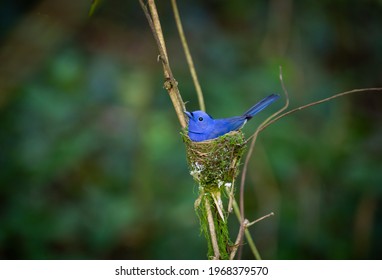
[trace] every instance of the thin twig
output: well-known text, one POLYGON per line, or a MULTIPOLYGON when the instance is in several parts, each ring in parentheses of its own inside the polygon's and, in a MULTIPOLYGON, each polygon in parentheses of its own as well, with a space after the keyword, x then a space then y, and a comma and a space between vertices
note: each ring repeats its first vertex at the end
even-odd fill
POLYGON ((280 115, 276 117, 264 125, 259 129, 259 132, 263 130, 270 125, 280 119, 284 117, 297 111, 299 111, 305 109, 309 107, 323 103, 339 97, 354 93, 369 92, 382 92, 382 88, 363 88, 361 89, 355 89, 348 91, 336 94, 330 97, 317 101, 307 104, 291 110, 280 115))
MULTIPOLYGON (((326 102, 339 97, 354 93, 367 92, 373 92, 382 91, 382 88, 371 88, 355 89, 348 91, 336 94, 330 97, 304 105, 286 112, 281 113, 286 110, 289 104, 289 95, 285 86, 282 75, 282 69, 280 65, 280 82, 284 93, 286 97, 286 102, 284 106, 278 111, 267 118, 247 140, 252 139, 249 150, 246 157, 241 177, 240 192, 240 213, 241 217, 244 217, 244 192, 245 180, 249 162, 251 156, 259 133, 273 123, 282 118, 297 111, 299 111, 310 107, 316 105, 326 102)), ((238 254, 241 255, 241 247, 238 254)))
POLYGON ((282 89, 285 96, 285 102, 283 107, 276 112, 270 116, 264 121, 261 123, 253 135, 248 138, 247 141, 256 134, 257 135, 262 129, 265 126, 274 118, 279 115, 289 107, 289 94, 284 83, 282 71, 282 66, 279 66, 279 78, 282 89))
POLYGON ((211 206, 209 202, 208 197, 204 196, 204 202, 207 214, 207 218, 210 232, 210 236, 213 249, 214 253, 214 259, 216 259, 216 260, 220 258, 220 253, 218 244, 216 234, 213 216, 211 210, 211 206))
MULTIPOLYGON (((254 134, 250 137, 249 137, 247 141, 251 138, 252 138, 247 155, 246 156, 241 176, 240 189, 240 195, 239 199, 240 207, 240 213, 241 217, 244 217, 244 189, 246 176, 250 158, 251 158, 253 152, 257 137, 262 127, 272 120, 272 118, 273 118, 288 108, 289 104, 289 95, 283 81, 282 68, 280 65, 279 70, 279 77, 282 88, 286 98, 284 106, 279 110, 266 119, 257 129, 254 134)), ((241 256, 242 249, 240 248, 239 252, 239 256, 241 256)))
POLYGON ((243 218, 244 215, 244 191, 245 179, 249 162, 250 159, 253 152, 255 143, 257 138, 257 136, 262 129, 261 128, 269 122, 276 116, 288 108, 289 104, 289 95, 284 84, 283 79, 282 72, 282 68, 280 65, 279 72, 279 77, 282 88, 285 95, 285 103, 283 107, 269 117, 261 124, 259 126, 253 135, 249 137, 247 141, 252 138, 253 138, 250 144, 250 145, 245 161, 241 178, 240 191, 240 211, 243 218))
MULTIPOLYGON (((254 242, 247 227, 245 229, 245 235, 249 245, 252 253, 257 260, 261 260, 261 257, 259 251, 258 251, 254 242)), ((243 220, 242 219, 240 215, 240 212, 239 207, 235 199, 233 201, 233 205, 234 211, 239 221, 243 220)), ((241 246, 243 237, 242 232, 241 234, 239 229, 239 234, 237 240, 235 244, 236 247, 235 251, 237 251, 238 247, 241 246)), ((232 260, 234 258, 233 256, 232 260)))
POLYGON ((268 214, 263 216, 264 217, 261 217, 247 224, 247 227, 249 227, 255 224, 256 223, 261 221, 262 220, 274 215, 274 213, 272 212, 268 214))
POLYGON ((200 109, 204 111, 206 111, 202 90, 198 79, 193 61, 183 29, 177 5, 176 0, 171 0, 172 5, 175 19, 178 31, 182 44, 190 71, 193 80, 197 95, 199 103, 200 109))

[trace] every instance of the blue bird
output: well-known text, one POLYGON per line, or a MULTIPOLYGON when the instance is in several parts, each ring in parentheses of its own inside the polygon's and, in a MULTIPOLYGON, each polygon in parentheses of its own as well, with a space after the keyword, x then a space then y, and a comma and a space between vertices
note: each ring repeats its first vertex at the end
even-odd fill
POLYGON ((207 140, 216 138, 232 131, 238 130, 242 128, 248 120, 252 118, 256 114, 264 109, 279 98, 279 95, 272 94, 267 97, 263 99, 252 107, 242 115, 228 118, 218 119, 214 119, 208 114, 203 111, 185 112, 189 119, 188 128, 188 135, 192 141, 199 142, 207 140))

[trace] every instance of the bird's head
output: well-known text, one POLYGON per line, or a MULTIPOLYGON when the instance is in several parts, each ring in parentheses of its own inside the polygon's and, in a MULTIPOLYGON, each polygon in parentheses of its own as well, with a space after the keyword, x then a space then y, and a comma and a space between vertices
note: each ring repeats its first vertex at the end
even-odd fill
POLYGON ((185 114, 188 116, 189 120, 188 128, 189 132, 196 133, 202 133, 209 129, 208 128, 213 122, 213 118, 209 115, 203 111, 198 111, 190 112, 186 111, 185 114))

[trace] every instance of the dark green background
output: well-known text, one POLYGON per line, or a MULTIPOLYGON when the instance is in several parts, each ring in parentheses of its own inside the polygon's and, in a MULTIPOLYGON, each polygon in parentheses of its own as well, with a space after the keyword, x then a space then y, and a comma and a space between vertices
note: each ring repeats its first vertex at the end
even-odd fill
MULTIPOLYGON (((197 196, 197 188, 187 168, 179 124, 163 85, 162 66, 156 62, 158 51, 138 1, 124 0, 102 1, 92 17, 86 16, 92 1, 1 1, 0 9, 0 259, 206 259, 206 242, 200 233, 193 203, 197 196)), ((246 217, 252 220, 273 211, 276 215, 259 223, 250 230, 264 259, 377 259, 382 257, 382 93, 363 93, 349 96, 290 115, 271 126, 261 134, 249 166, 246 185, 246 217)), ((290 93, 291 108, 355 88, 382 86, 382 0, 358 1, 188 1, 178 2, 185 30, 204 92, 208 112, 217 118, 240 114, 269 93, 283 93, 278 78, 279 64, 283 67, 285 83, 290 93)), ((176 29, 169 1, 157 1, 173 71, 189 111, 198 109, 197 100, 176 29)), ((245 132, 248 137, 261 121, 283 105, 281 99, 246 125, 245 132)), ((233 240, 237 231, 236 218, 230 217, 233 240)), ((246 245, 242 258, 253 258, 246 245)))

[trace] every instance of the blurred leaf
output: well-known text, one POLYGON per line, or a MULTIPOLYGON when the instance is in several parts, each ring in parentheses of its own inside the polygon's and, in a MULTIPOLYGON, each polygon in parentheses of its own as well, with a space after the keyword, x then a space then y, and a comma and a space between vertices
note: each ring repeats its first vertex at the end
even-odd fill
POLYGON ((92 0, 92 1, 88 14, 89 17, 93 16, 93 15, 95 11, 98 7, 101 4, 102 0, 92 0))

